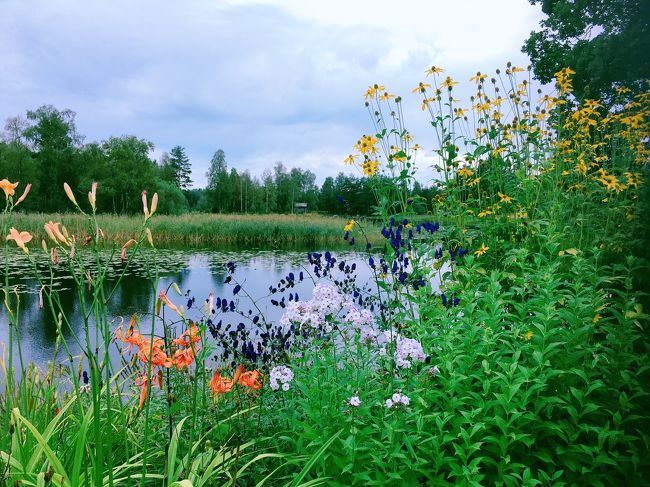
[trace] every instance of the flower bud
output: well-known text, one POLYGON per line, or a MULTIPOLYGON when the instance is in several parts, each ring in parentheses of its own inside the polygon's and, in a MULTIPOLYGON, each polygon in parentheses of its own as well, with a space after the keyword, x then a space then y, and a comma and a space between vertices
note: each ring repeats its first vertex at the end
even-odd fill
POLYGON ((78 206, 74 195, 70 187, 67 182, 65 183, 64 184, 64 189, 66 194, 72 203, 76 206, 78 206))

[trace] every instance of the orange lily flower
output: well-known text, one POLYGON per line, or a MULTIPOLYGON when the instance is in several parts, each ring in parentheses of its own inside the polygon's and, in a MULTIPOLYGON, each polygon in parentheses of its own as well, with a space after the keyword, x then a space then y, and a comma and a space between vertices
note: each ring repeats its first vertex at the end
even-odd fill
POLYGON ((189 347, 190 343, 196 343, 200 342, 201 338, 201 334, 199 328, 190 320, 190 326, 179 338, 172 340, 172 343, 180 346, 189 347))
POLYGON ((243 386, 255 390, 262 388, 264 384, 265 380, 265 375, 257 370, 242 372, 238 382, 243 386))
POLYGON ((19 183, 18 182, 14 183, 12 183, 5 178, 6 179, 1 180, 0 183, 0 189, 2 189, 5 193, 7 199, 15 194, 15 189, 18 185, 19 183))
POLYGON ((195 351, 199 351, 197 349, 193 350, 192 348, 187 348, 185 349, 176 351, 173 356, 173 363, 176 367, 179 370, 185 367, 189 367, 194 361, 195 355, 195 351))
POLYGON ((138 357, 142 362, 147 363, 151 362, 154 366, 160 366, 168 368, 173 365, 172 361, 162 349, 164 343, 162 339, 154 337, 153 346, 150 338, 143 338, 138 346, 139 350, 138 357))
POLYGON ((214 396, 231 391, 232 387, 237 383, 244 369, 244 365, 240 365, 237 369, 233 378, 231 379, 221 376, 220 371, 216 371, 213 376, 210 382, 210 387, 214 396))
POLYGON ((13 226, 10 230, 10 234, 6 238, 7 241, 14 240, 18 247, 22 249, 26 253, 30 253, 25 245, 25 244, 32 240, 32 235, 25 231, 23 232, 18 232, 13 226))

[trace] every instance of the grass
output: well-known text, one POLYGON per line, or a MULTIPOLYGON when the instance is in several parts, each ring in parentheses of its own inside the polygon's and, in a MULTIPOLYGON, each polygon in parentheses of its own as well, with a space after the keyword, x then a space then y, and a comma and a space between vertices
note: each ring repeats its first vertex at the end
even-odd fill
MULTIPOLYGON (((346 218, 313 214, 299 215, 273 214, 263 215, 233 215, 195 213, 179 216, 156 215, 150 225, 156 247, 169 247, 180 246, 198 248, 238 245, 287 248, 292 247, 317 247, 341 245, 346 243, 342 240, 343 228, 347 222, 346 218)), ((37 242, 46 238, 43 226, 47 221, 62 222, 70 234, 86 236, 86 218, 77 214, 31 214, 15 213, 12 225, 21 231, 29 231, 37 242)), ((120 245, 137 235, 142 223, 142 216, 123 216, 104 214, 98 216, 98 222, 108 240, 120 245)), ((374 224, 367 222, 371 235, 379 234, 374 224)))

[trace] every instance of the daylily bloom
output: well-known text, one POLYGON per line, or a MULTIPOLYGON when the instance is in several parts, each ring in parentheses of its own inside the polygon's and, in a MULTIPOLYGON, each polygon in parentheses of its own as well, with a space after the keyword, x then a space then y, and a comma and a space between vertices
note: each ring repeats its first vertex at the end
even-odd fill
POLYGON ((239 382, 242 386, 252 388, 250 389, 256 390, 262 388, 264 384, 265 380, 264 374, 257 370, 247 371, 242 373, 239 379, 239 382))
POLYGON ((215 372, 210 382, 210 387, 212 392, 215 396, 219 394, 225 393, 231 391, 233 386, 238 382, 241 375, 244 369, 244 365, 240 365, 237 369, 233 378, 231 379, 222 376, 219 370, 215 372))
POLYGON ((185 367, 189 367, 194 361, 195 356, 195 352, 198 348, 193 349, 189 347, 184 349, 176 351, 173 356, 172 361, 174 366, 179 370, 185 367))
POLYGON ((6 240, 14 240, 18 247, 22 249, 26 253, 30 253, 25 245, 25 244, 32 240, 32 235, 25 231, 23 232, 18 232, 13 226, 10 230, 10 234, 6 238, 6 240))
POLYGON ((200 329, 194 324, 190 320, 190 327, 178 338, 173 340, 172 343, 180 346, 189 347, 191 343, 197 343, 201 341, 201 336, 200 329))
POLYGON ((5 193, 7 199, 15 194, 15 189, 18 185, 19 183, 18 182, 14 183, 12 183, 7 179, 6 178, 0 181, 0 187, 5 193))

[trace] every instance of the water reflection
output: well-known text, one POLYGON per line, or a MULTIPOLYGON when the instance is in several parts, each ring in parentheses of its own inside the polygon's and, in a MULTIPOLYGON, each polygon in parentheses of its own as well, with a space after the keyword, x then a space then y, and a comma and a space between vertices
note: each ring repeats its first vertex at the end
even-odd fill
MULTIPOLYGON (((197 298, 193 308, 187 315, 198 317, 204 299, 212 292, 217 296, 235 300, 244 313, 257 306, 270 323, 281 318, 282 309, 270 304, 269 286, 286 276, 289 271, 299 272, 307 262, 304 252, 286 251, 186 251, 169 249, 157 251, 155 259, 160 272, 159 290, 167 290, 175 281, 184 293, 197 298), (226 265, 230 260, 237 265, 235 277, 245 290, 233 297, 232 284, 224 284, 226 265), (255 299, 255 303, 249 299, 248 294, 255 299)), ((14 253, 9 258, 10 288, 18 292, 20 313, 19 326, 24 361, 44 364, 51 360, 56 339, 56 319, 46 303, 42 310, 39 306, 39 282, 33 275, 33 270, 25 255, 14 253)), ((154 255, 148 252, 130 264, 129 270, 116 285, 125 268, 118 255, 107 256, 111 263, 107 281, 107 293, 116 288, 108 301, 112 315, 111 333, 116 329, 122 317, 126 322, 133 313, 142 316, 142 324, 150 323, 151 312, 156 294, 148 277, 154 255)), ((68 318, 72 330, 64 326, 63 332, 73 355, 80 353, 81 347, 74 342, 74 334, 82 339, 84 319, 73 282, 63 262, 58 266, 53 279, 62 311, 68 318)), ((4 306, 0 313, 0 343, 8 343, 8 320, 4 306)), ((310 299, 312 284, 308 279, 297 284, 293 291, 299 293, 302 299, 310 299)), ((359 266, 358 281, 361 285, 370 279, 370 270, 365 266, 359 266)), ((360 261, 364 257, 350 252, 336 252, 337 257, 350 261, 360 261)), ((186 304, 188 297, 169 292, 170 297, 178 304, 186 304)), ((41 275, 48 275, 46 262, 41 255, 37 264, 41 275)), ((92 344, 96 341, 94 325, 91 321, 89 334, 92 344)), ((86 265, 93 268, 92 256, 88 255, 86 265)))

